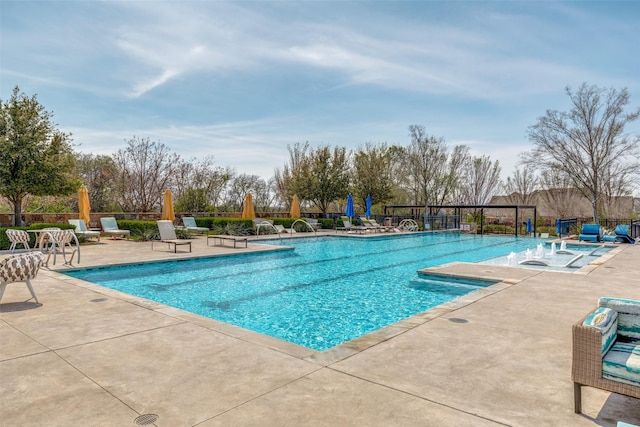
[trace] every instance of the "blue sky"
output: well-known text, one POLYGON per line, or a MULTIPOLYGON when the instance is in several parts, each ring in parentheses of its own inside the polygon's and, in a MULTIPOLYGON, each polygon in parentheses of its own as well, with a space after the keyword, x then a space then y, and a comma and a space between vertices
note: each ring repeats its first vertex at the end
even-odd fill
MULTIPOLYGON (((505 177, 512 174, 520 153, 531 149, 526 130, 548 109, 569 110, 569 100, 564 91, 566 85, 576 88, 583 82, 603 87, 628 88, 633 109, 640 105, 640 30, 640 2, 460 1, 323 1, 58 1, 0 0, 0 98, 7 99, 16 84, 29 95, 35 94, 63 130, 72 132, 77 151, 98 154, 113 154, 134 136, 152 138, 187 159, 212 154, 218 166, 233 166, 237 172, 269 177, 288 160, 287 145, 308 141, 312 147, 337 144, 354 150, 368 142, 407 145, 409 124, 423 125, 429 134, 444 138, 450 145, 467 144, 475 155, 483 154, 500 161, 505 177)), ((626 131, 640 133, 638 121, 626 131)))

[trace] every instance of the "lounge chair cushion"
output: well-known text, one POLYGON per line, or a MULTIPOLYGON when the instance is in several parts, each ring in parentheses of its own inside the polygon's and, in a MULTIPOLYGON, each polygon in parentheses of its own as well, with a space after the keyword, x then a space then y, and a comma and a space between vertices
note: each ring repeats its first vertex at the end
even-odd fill
POLYGON ((599 224, 583 224, 581 233, 579 236, 579 241, 588 241, 599 242, 600 238, 601 229, 599 224))
POLYGON ((615 235, 620 236, 629 236, 629 230, 630 226, 628 225, 620 224, 618 225, 617 225, 614 231, 615 235))
POLYGON ((596 311, 587 316, 583 323, 584 325, 593 327, 599 330, 602 335, 602 353, 603 355, 607 353, 616 339, 618 323, 618 313, 614 309, 603 307, 599 307, 596 311))
POLYGON ((185 228, 190 231, 208 232, 209 228, 205 227, 201 227, 196 224, 195 218, 191 217, 183 217, 183 223, 185 228))
POLYGON ((618 312, 618 335, 630 340, 640 340, 640 302, 635 300, 609 297, 601 297, 597 306, 610 308, 618 312))
POLYGON ((619 342, 615 343, 603 359, 603 377, 608 379, 636 386, 640 385, 640 341, 630 342, 619 342))

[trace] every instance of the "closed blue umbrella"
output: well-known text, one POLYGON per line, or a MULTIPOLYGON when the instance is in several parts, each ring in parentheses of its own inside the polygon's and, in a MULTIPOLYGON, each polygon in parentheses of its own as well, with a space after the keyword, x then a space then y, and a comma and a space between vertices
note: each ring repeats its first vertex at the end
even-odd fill
POLYGON ((527 219, 526 231, 527 233, 531 233, 532 229, 532 226, 531 219, 527 219))
POLYGON ((351 218, 355 216, 355 212, 354 207, 353 198, 351 194, 349 194, 347 198, 347 203, 345 215, 351 218))
POLYGON ((366 202, 366 210, 365 215, 368 219, 371 215, 371 207, 372 203, 371 196, 369 195, 367 195, 366 202))
POLYGON ((556 231, 557 235, 560 235, 561 233, 561 221, 559 217, 556 221, 556 231))

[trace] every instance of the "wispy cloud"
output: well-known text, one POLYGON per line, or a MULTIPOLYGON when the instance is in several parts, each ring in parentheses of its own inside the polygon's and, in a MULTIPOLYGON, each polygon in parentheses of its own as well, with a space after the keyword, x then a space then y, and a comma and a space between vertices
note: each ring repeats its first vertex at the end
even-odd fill
POLYGON ((632 55, 640 41, 630 2, 617 3, 616 9, 597 3, 472 2, 463 4, 447 2, 311 2, 139 1, 77 2, 24 0, 4 3, 0 29, 2 39, 0 87, 5 97, 16 83, 28 93, 37 93, 65 130, 71 130, 82 151, 111 154, 134 134, 164 142, 183 156, 213 154, 221 164, 267 176, 287 158, 286 144, 305 141, 354 148, 366 142, 406 143, 409 124, 423 124, 431 134, 444 137, 450 144, 467 143, 480 154, 484 150, 506 165, 527 147, 526 130, 547 109, 567 109, 565 85, 577 86, 584 81, 602 86, 628 87, 637 106, 640 87, 638 55, 632 55))

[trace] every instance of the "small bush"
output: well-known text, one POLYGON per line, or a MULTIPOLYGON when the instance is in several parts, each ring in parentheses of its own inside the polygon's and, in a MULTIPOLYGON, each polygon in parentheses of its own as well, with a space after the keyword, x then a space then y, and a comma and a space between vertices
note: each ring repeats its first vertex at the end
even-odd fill
POLYGON ((216 226, 216 234, 223 234, 233 236, 240 236, 251 235, 252 230, 247 229, 245 224, 237 222, 228 222, 223 226, 216 226))
POLYGON ((231 226, 233 230, 238 230, 240 226, 241 226, 247 230, 247 234, 251 234, 253 230, 253 220, 249 219, 234 218, 214 217, 201 217, 196 219, 196 224, 202 227, 206 227, 218 234, 220 234, 220 230, 225 230, 227 224, 238 224, 237 226, 235 225, 231 226))
POLYGON ((130 230, 132 239, 147 241, 153 239, 159 235, 159 233, 156 221, 142 220, 117 220, 118 228, 125 230, 130 230))
POLYGON ((29 227, 25 228, 17 227, 14 228, 21 229, 33 229, 33 230, 37 229, 50 228, 71 229, 75 229, 76 228, 72 225, 67 223, 33 223, 29 227))
POLYGON ((329 218, 321 218, 317 221, 321 224, 321 228, 324 229, 333 229, 335 224, 333 219, 329 218))
POLYGON ((515 231, 513 227, 508 225, 496 224, 489 224, 484 226, 484 232, 486 233, 499 234, 515 234, 515 231))

